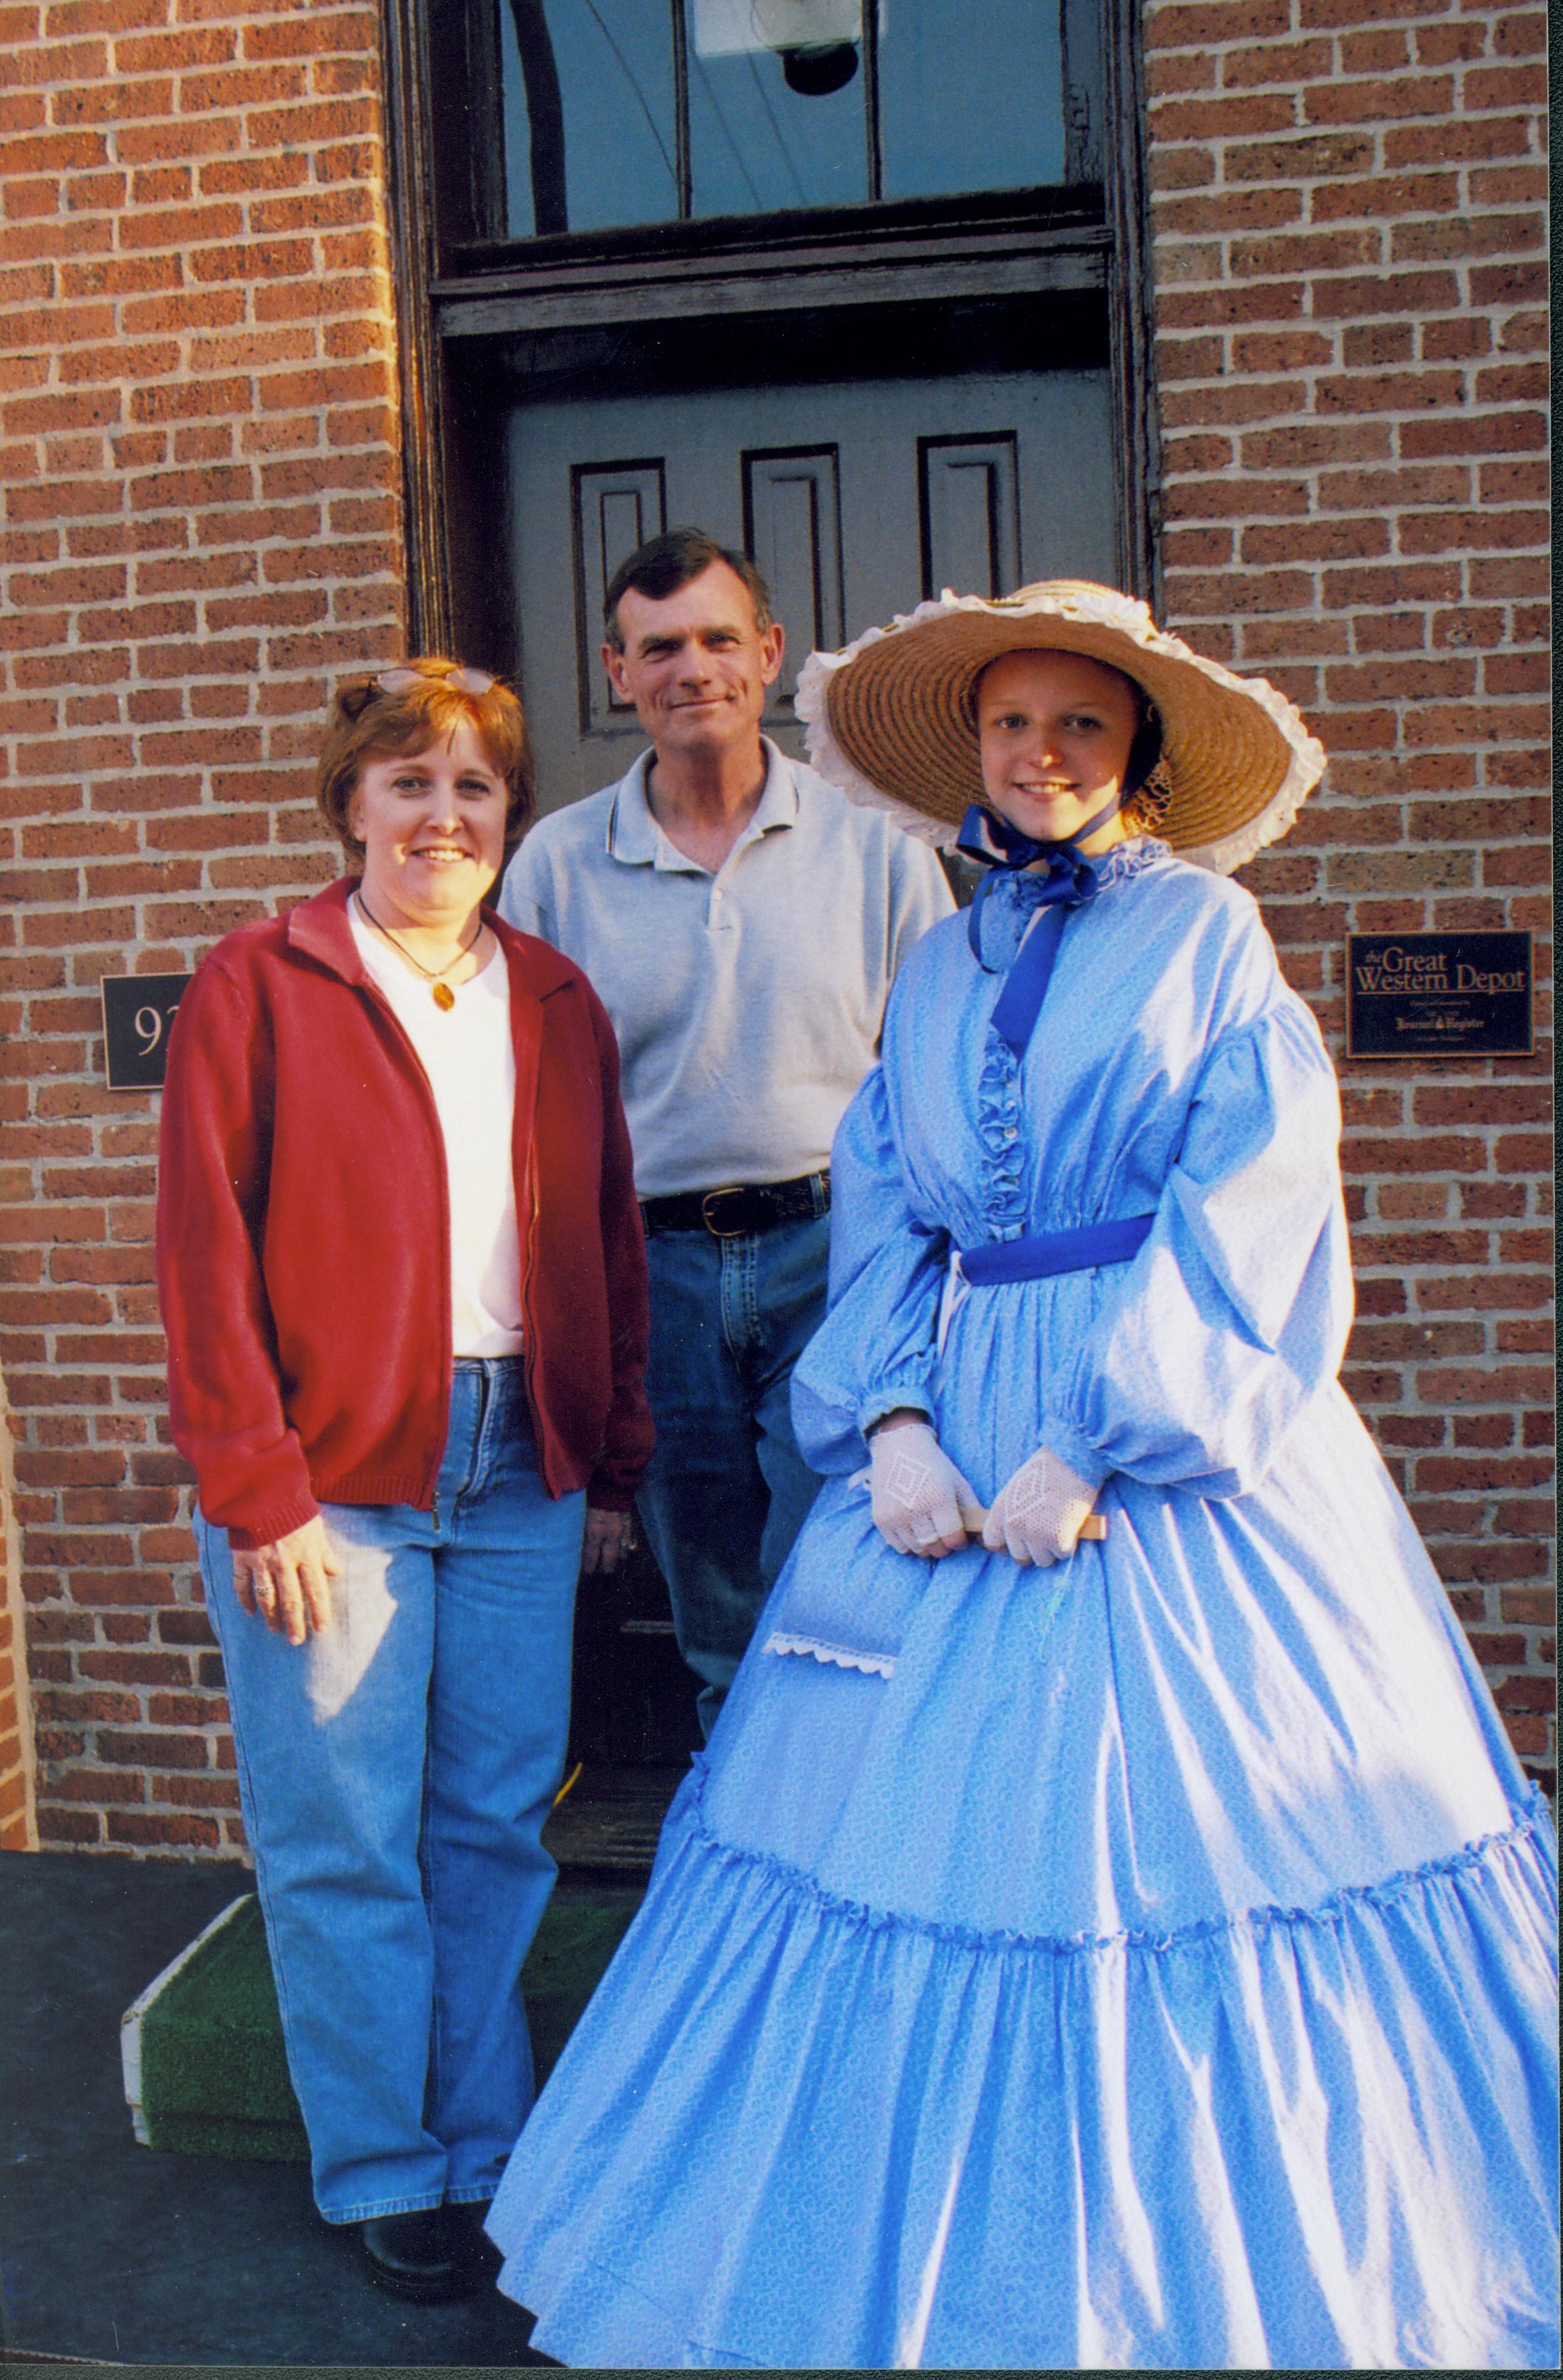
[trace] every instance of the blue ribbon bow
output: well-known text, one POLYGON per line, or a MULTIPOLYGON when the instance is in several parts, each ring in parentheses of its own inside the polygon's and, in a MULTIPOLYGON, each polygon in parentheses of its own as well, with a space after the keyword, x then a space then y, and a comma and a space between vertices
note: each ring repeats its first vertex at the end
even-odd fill
POLYGON ((1085 820, 1067 842, 1037 842, 1026 836, 998 814, 974 803, 965 814, 956 845, 963 854, 987 865, 989 871, 978 886, 968 915, 968 937, 974 955, 982 965, 981 914, 995 880, 1048 862, 1036 896, 1038 911, 1012 966, 992 1014, 992 1026, 1018 1057, 1023 1057, 1038 1017, 1060 942, 1067 911, 1094 897, 1099 883, 1099 866, 1081 851, 1079 844, 1117 812, 1121 796, 1116 792, 1109 802, 1085 820))

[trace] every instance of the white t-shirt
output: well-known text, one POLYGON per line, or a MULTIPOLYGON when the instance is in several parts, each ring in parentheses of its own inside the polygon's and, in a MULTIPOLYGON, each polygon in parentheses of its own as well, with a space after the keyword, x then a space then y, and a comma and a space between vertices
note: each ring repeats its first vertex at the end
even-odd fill
POLYGON ((363 922, 351 904, 349 917, 356 944, 372 979, 390 1004, 424 1069, 433 1096, 444 1146, 451 1226, 453 1354, 457 1356, 504 1356, 521 1352, 520 1257, 512 1149, 515 1078, 507 965, 498 949, 478 975, 453 989, 454 1005, 445 1012, 435 1003, 429 980, 414 974, 363 922))

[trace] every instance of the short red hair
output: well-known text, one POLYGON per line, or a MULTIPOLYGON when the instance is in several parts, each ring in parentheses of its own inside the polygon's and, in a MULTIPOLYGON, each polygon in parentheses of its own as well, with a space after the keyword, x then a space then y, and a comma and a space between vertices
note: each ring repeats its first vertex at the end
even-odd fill
POLYGON ((417 672, 418 683, 387 692, 375 674, 344 681, 333 696, 325 741, 317 764, 316 802, 352 863, 362 863, 365 849, 349 827, 348 811, 364 764, 375 759, 420 755, 466 724, 479 735, 493 768, 510 788, 503 843, 506 860, 520 842, 535 811, 535 772, 524 710, 516 694, 496 678, 480 695, 452 682, 452 673, 462 665, 439 656, 426 656, 390 667, 382 674, 399 677, 404 671, 417 672))

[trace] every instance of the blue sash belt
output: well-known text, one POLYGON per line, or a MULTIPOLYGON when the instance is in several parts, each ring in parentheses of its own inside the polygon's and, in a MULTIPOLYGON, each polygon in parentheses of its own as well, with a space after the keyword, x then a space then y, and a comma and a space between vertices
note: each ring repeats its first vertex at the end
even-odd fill
POLYGON ((1130 1262, 1148 1236, 1156 1217, 1145 1214, 996 1243, 984 1243, 956 1252, 960 1273, 973 1285, 987 1285, 1038 1279, 1099 1266, 1130 1262))

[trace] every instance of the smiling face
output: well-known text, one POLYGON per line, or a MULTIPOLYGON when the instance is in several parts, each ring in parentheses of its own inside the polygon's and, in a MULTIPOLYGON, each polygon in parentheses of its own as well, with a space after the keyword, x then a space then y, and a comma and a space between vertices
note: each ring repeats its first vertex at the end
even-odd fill
POLYGON ((767 690, 781 672, 784 638, 779 623, 762 632, 757 627, 753 597, 732 567, 718 561, 667 597, 655 601, 629 588, 617 604, 617 622, 624 642, 623 652, 605 643, 601 655, 616 694, 635 705, 641 725, 660 754, 714 754, 749 741, 757 747, 767 690))
MULTIPOLYGON (((1121 788, 1141 715, 1141 697, 1124 674, 1084 657, 1050 650, 1011 653, 988 665, 978 681, 977 704, 981 765, 987 799, 1018 831, 1038 842, 1066 841, 1121 788)), ((1114 817, 1090 837, 1085 848, 1094 850, 1121 837, 1122 824, 1114 817)))
POLYGON ((474 726, 462 723, 448 738, 416 755, 373 757, 363 763, 346 811, 349 828, 364 847, 363 892, 369 906, 381 924, 407 927, 456 927, 465 923, 495 881, 504 858, 504 834, 510 791, 474 726))

